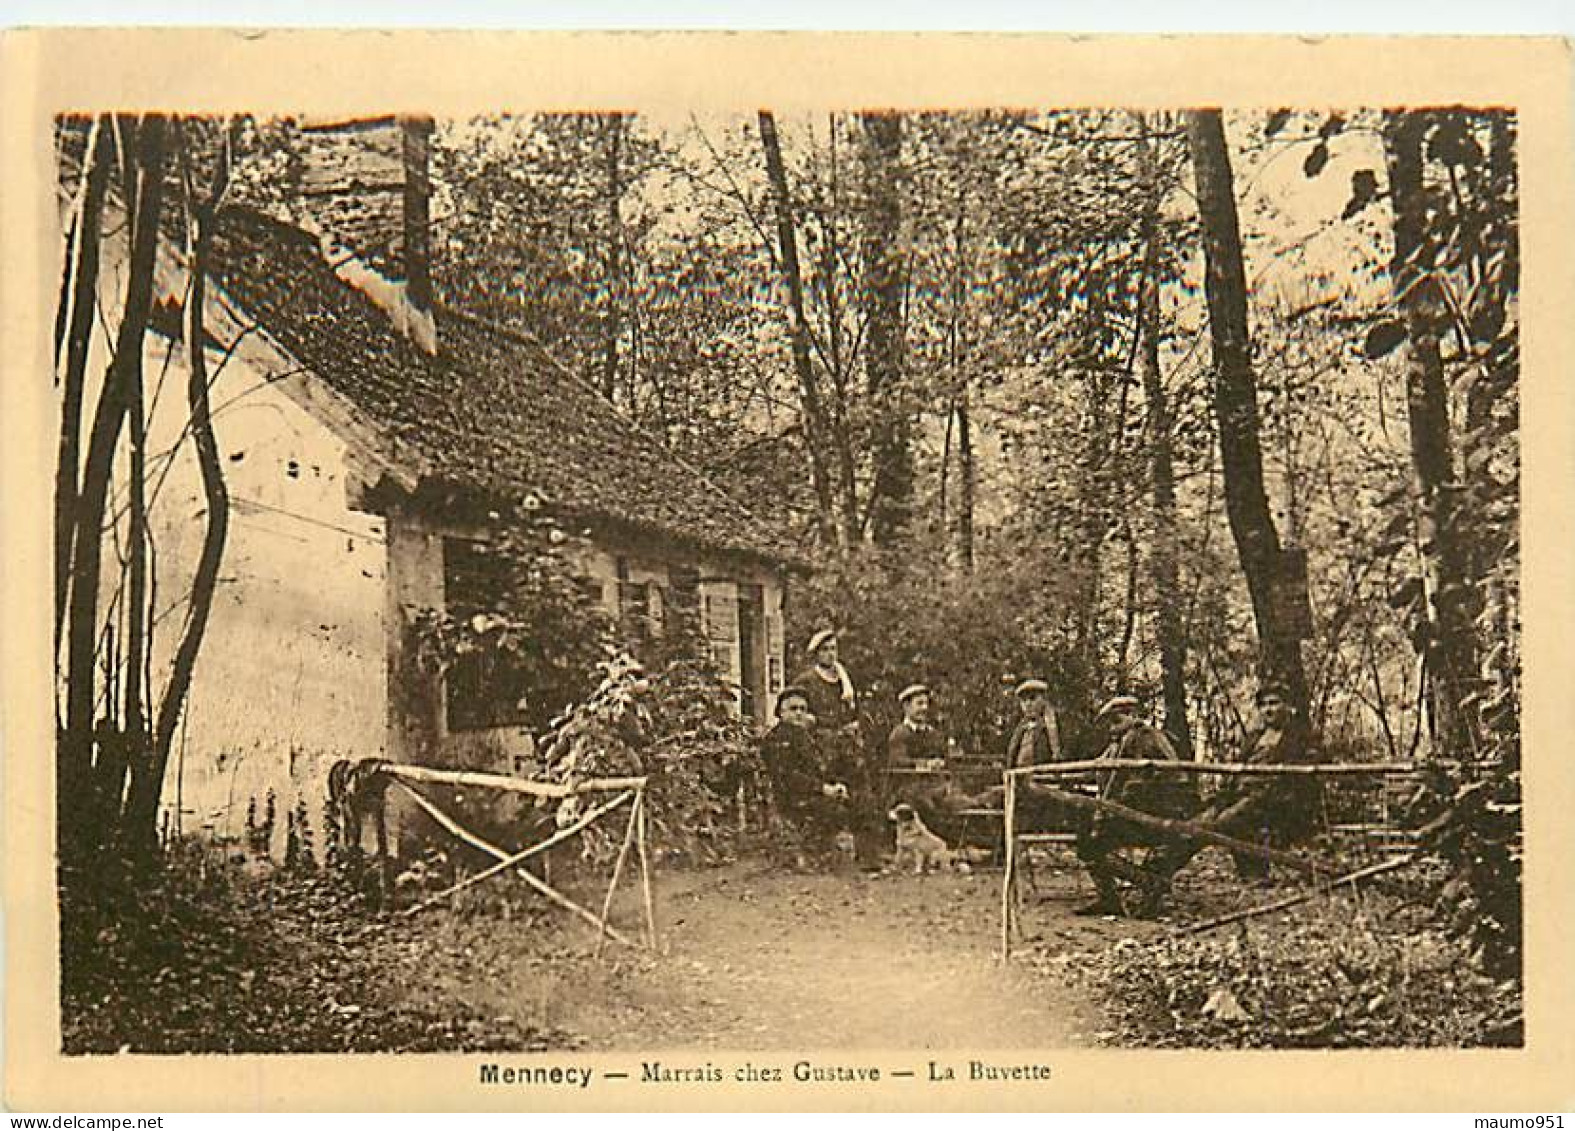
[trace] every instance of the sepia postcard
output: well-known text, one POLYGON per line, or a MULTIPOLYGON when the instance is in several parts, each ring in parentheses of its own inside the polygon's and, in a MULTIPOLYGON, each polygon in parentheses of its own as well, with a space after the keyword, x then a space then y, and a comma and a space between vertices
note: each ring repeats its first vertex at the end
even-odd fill
POLYGON ((0 205, 4 420, 5 1104, 18 1111, 343 1110, 1441 1110, 1548 1114, 1575 1102, 1571 976, 1570 592, 1572 79, 1569 43, 1548 39, 54 30, 0 39, 6 179, 0 205))

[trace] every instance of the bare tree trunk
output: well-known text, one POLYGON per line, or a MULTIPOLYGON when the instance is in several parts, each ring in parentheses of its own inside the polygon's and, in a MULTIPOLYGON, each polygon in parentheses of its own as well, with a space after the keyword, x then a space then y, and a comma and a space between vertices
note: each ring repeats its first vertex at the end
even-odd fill
POLYGON ((87 794, 91 778, 95 693, 94 667, 98 633, 98 603, 103 547, 103 521, 116 448, 128 408, 128 391, 140 377, 143 341, 150 310, 162 196, 166 122, 160 115, 147 115, 139 126, 123 118, 125 129, 135 132, 135 151, 139 185, 134 205, 129 202, 132 246, 124 311, 95 415, 79 494, 72 558, 72 578, 67 627, 67 719, 57 767, 61 831, 96 833, 74 828, 71 813, 76 802, 87 794))
POLYGON ((1449 317, 1444 298, 1431 270, 1423 178, 1423 141, 1431 120, 1425 112, 1387 112, 1383 128, 1394 218, 1395 250, 1390 274, 1408 336, 1407 399, 1412 466, 1423 503, 1422 548, 1430 575, 1427 657, 1435 688, 1434 701, 1440 736, 1450 757, 1472 758, 1480 747, 1473 707, 1481 692, 1475 622, 1477 593, 1468 576, 1465 531, 1454 464, 1447 382, 1439 343, 1449 317))
MULTIPOLYGON (((954 424, 957 432, 961 486, 957 524, 957 541, 959 556, 965 571, 972 572, 974 565, 974 513, 976 478, 971 430, 969 379, 963 367, 965 346, 962 325, 969 273, 965 254, 966 210, 966 188, 959 186, 953 232, 954 266, 951 290, 951 310, 948 330, 952 392, 947 424, 947 439, 951 437, 954 424)), ((942 536, 950 537, 943 509, 942 536)), ((946 485, 943 477, 943 506, 946 485)))
MULTIPOLYGON (((1185 675, 1186 653, 1178 559, 1178 528, 1173 457, 1173 421, 1161 371, 1159 351, 1162 332, 1160 310, 1161 235, 1158 222, 1161 189, 1150 143, 1145 140, 1139 148, 1144 184, 1143 238, 1145 242, 1145 269, 1140 297, 1141 371, 1147 414, 1155 534, 1152 562, 1166 730, 1183 759, 1194 757, 1188 713, 1185 675)), ((1147 132, 1141 116, 1138 121, 1139 132, 1147 132)))
POLYGON ((217 223, 218 207, 228 186, 230 171, 229 143, 221 141, 213 183, 208 199, 196 208, 191 268, 192 280, 187 316, 188 382, 187 392, 190 427, 198 459, 207 513, 207 528, 193 579, 189 611, 158 712, 151 760, 143 773, 134 775, 126 825, 135 843, 154 844, 158 804, 176 730, 190 688, 196 661, 212 608, 228 530, 229 500, 213 426, 209 398, 209 381, 204 350, 206 283, 210 243, 217 223))
POLYGON ((975 562, 975 509, 977 474, 971 431, 969 392, 966 387, 960 393, 956 407, 960 477, 960 488, 958 525, 960 550, 965 569, 972 572, 975 562))
MULTIPOLYGON (((125 697, 119 713, 128 770, 143 764, 146 758, 143 674, 146 645, 147 597, 146 423, 142 351, 139 347, 135 364, 126 366, 124 392, 128 430, 127 541, 122 567, 127 576, 127 595, 125 603, 125 697)), ((137 199, 140 189, 137 178, 138 170, 128 162, 123 169, 123 196, 128 201, 137 199)), ((112 704, 108 714, 118 714, 112 704)), ((113 787, 119 800, 119 785, 113 787)))
MULTIPOLYGON (((71 310, 72 282, 77 262, 76 247, 78 227, 82 219, 82 199, 85 193, 79 193, 71 215, 65 240, 60 283, 57 294, 57 306, 54 325, 54 345, 52 363, 56 369, 56 386, 60 383, 59 369, 62 349, 65 343, 69 315, 71 310)), ((90 140, 82 178, 85 187, 87 182, 93 144, 90 140)), ((96 136, 98 127, 96 118, 93 131, 96 136)))
POLYGON ((826 417, 812 363, 809 330, 805 315, 802 277, 798 258, 796 228, 774 117, 769 111, 761 110, 758 115, 763 151, 776 208, 779 252, 789 299, 790 342, 795 371, 799 381, 803 410, 805 439, 817 503, 817 519, 821 538, 829 545, 837 543, 838 535, 830 480, 825 463, 824 446, 827 432, 826 417))
POLYGON ((1264 488, 1255 379, 1250 358, 1246 280, 1229 157, 1221 114, 1218 110, 1187 111, 1187 130, 1195 173, 1199 217, 1206 263, 1205 280, 1215 372, 1214 398, 1225 489, 1227 514, 1253 607, 1264 674, 1282 681, 1301 720, 1307 719, 1308 692, 1299 639, 1282 603, 1282 549, 1264 488))
POLYGON ((81 441, 81 419, 87 364, 96 307, 103 208, 113 160, 114 149, 110 119, 101 117, 93 125, 86 156, 85 186, 80 214, 76 218, 70 257, 70 288, 62 293, 62 315, 69 302, 69 317, 64 319, 66 360, 62 381, 62 412, 56 471, 55 516, 55 647, 58 652, 70 582, 81 441))
POLYGON ((856 463, 849 421, 848 393, 850 360, 842 342, 842 305, 838 283, 841 262, 840 231, 838 220, 840 179, 836 142, 836 118, 834 114, 829 117, 831 201, 825 217, 821 274, 827 310, 829 356, 822 355, 831 385, 831 400, 828 425, 830 442, 834 447, 838 477, 836 490, 841 509, 841 535, 850 545, 859 538, 856 463))
POLYGON ((145 761, 148 718, 144 680, 147 660, 149 611, 148 602, 149 533, 147 512, 146 425, 143 367, 140 363, 128 368, 126 397, 129 432, 128 530, 127 647, 126 694, 123 712, 125 739, 131 764, 135 766, 145 761))
POLYGON ((1129 519, 1123 516, 1122 523, 1123 539, 1126 545, 1126 578, 1124 590, 1122 629, 1116 654, 1116 667, 1122 681, 1126 683, 1129 661, 1129 655, 1137 623, 1140 558, 1137 542, 1129 519))
POLYGON ((621 164, 621 146, 624 122, 621 114, 611 114, 605 121, 607 180, 607 195, 606 199, 608 232, 607 263, 607 308, 603 321, 603 394, 610 402, 616 399, 619 366, 618 349, 622 326, 620 305, 623 300, 623 260, 621 252, 621 198, 623 190, 621 164))
POLYGON ((938 528, 940 532, 943 546, 949 547, 950 531, 948 509, 950 482, 950 471, 956 415, 956 405, 954 397, 948 405, 943 440, 941 459, 938 475, 938 528))
MULTIPOLYGON (((1106 433, 1109 425, 1105 393, 1095 372, 1083 374, 1085 403, 1080 457, 1078 461, 1078 490, 1076 516, 1072 524, 1071 551, 1076 591, 1070 614, 1073 633, 1073 649, 1084 672, 1097 681, 1100 677, 1101 607, 1103 552, 1108 517, 1108 496, 1104 466, 1111 441, 1106 433)), ((1119 432, 1119 424, 1109 431, 1119 432)))
POLYGON ((915 475, 912 448, 912 422, 904 391, 905 351, 903 320, 904 264, 900 246, 901 204, 899 188, 902 129, 902 117, 892 113, 862 114, 865 204, 861 255, 865 277, 863 292, 866 327, 864 355, 867 387, 875 416, 871 447, 874 474, 868 509, 872 538, 877 545, 888 546, 897 542, 912 520, 915 475))
POLYGON ((822 242, 821 276, 823 281, 827 311, 827 339, 829 354, 829 368, 833 373, 842 374, 846 372, 844 361, 840 291, 838 284, 840 249, 839 226, 837 220, 840 203, 840 182, 837 140, 837 116, 833 113, 828 115, 829 177, 830 204, 824 222, 825 237, 822 242))

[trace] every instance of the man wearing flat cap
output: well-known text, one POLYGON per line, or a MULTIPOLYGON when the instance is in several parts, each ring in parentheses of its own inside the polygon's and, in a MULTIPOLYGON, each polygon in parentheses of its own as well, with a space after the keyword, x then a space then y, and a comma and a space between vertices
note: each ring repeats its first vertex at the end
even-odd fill
POLYGON ((945 761, 947 746, 941 733, 931 722, 932 692, 926 685, 916 683, 906 687, 897 695, 904 715, 888 735, 883 791, 880 808, 883 813, 899 801, 911 804, 931 830, 949 839, 957 832, 957 811, 966 806, 967 798, 955 793, 950 783, 943 776, 922 774, 923 770, 936 768, 945 761))
MULTIPOLYGON (((1309 834, 1320 806, 1321 786, 1311 777, 1249 777, 1227 778, 1195 820, 1221 833, 1262 846, 1283 846, 1309 834)), ((1261 683, 1254 698, 1259 720, 1244 738, 1240 761, 1249 764, 1308 764, 1308 745, 1284 684, 1269 678, 1261 683)), ((1191 843, 1170 846, 1153 865, 1167 878, 1183 867, 1202 845, 1191 843)), ((1240 879, 1256 881, 1268 878, 1269 864, 1259 857, 1231 853, 1240 879)))
POLYGON ((1059 720, 1050 703, 1048 685, 1043 679, 1029 678, 1020 682, 1014 691, 1021 719, 1008 740, 1006 759, 1008 768, 1020 768, 1057 761, 1063 759, 1059 720))
MULTIPOLYGON (((1078 835, 1077 852, 1096 888, 1097 900, 1078 910, 1077 914, 1152 914, 1169 874, 1138 867, 1117 854, 1124 848, 1153 847, 1158 855, 1172 851, 1171 839, 1151 829, 1103 811, 1096 811, 1086 820, 1078 835), (1119 882, 1124 880, 1136 890, 1124 903, 1119 882)), ((1196 806, 1190 782, 1174 774, 1114 767, 1099 774, 1100 798, 1152 815, 1174 817, 1190 813, 1196 806)), ((1179 755, 1161 731, 1140 720, 1138 699, 1119 694, 1106 701, 1096 714, 1095 724, 1104 728, 1108 739, 1101 758, 1128 760, 1175 761, 1179 755)))
MULTIPOLYGON (((1271 844, 1287 840, 1302 832, 1317 802, 1306 787, 1317 785, 1313 779, 1277 778, 1226 778, 1203 816, 1225 825, 1220 830, 1260 844, 1271 844)), ((1265 679, 1258 688, 1254 698, 1258 721, 1244 736, 1241 761, 1249 764, 1281 764, 1302 762, 1303 745, 1295 738, 1294 715, 1286 688, 1276 680, 1265 679)), ((1269 865, 1263 860, 1241 854, 1233 854, 1237 875, 1244 880, 1267 879, 1269 865)))
POLYGON ((868 871, 880 869, 880 852, 886 826, 880 803, 879 767, 868 765, 858 717, 856 689, 846 668, 840 661, 837 634, 829 627, 816 632, 807 644, 809 663, 791 681, 806 697, 811 710, 817 719, 821 738, 836 763, 850 767, 849 786, 853 794, 852 806, 855 812, 855 834, 859 866, 868 871))
POLYGON ((910 684, 897 695, 904 716, 889 733, 887 745, 887 769, 912 770, 945 759, 944 739, 931 723, 932 692, 925 684, 910 684))
POLYGON ((761 741, 761 760, 770 781, 777 811, 796 829, 810 854, 829 853, 836 834, 851 828, 850 795, 847 768, 837 764, 822 744, 804 689, 789 685, 779 693, 776 706, 777 722, 761 741))
MULTIPOLYGON (((1014 692, 1020 719, 1007 741, 1004 760, 1006 768, 1017 769, 1063 760, 1068 757, 1062 744, 1059 717, 1051 704, 1048 684, 1043 679, 1029 678, 1017 682, 1014 692)), ((1069 817, 1059 802, 1042 795, 1030 781, 1023 781, 1017 791, 1018 807, 1016 818, 1019 827, 1027 831, 1045 831, 1064 826, 1069 817)), ((1005 788, 996 786, 969 800, 970 806, 991 807, 1004 803, 1005 788)))

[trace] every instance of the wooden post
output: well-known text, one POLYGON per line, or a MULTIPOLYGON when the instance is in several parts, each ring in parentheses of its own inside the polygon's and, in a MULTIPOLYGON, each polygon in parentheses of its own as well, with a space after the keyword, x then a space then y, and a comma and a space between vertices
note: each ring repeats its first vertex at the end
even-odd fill
POLYGON ((376 848, 378 856, 378 906, 382 908, 391 906, 393 901, 392 878, 387 829, 387 790, 378 792, 375 814, 375 828, 376 848))
POLYGON ((599 933, 594 953, 595 957, 600 957, 607 937, 605 931, 616 888, 637 827, 640 810, 638 801, 631 805, 624 837, 617 856, 602 906, 600 918, 604 929, 599 933))
POLYGON ((1001 956, 1003 962, 1010 960, 1016 896, 1015 887, 1016 846, 1015 822, 1016 796, 1016 777, 1009 773, 1005 777, 1003 827, 1005 858, 1003 872, 1001 927, 1001 956))
POLYGON ((636 824, 636 839, 640 869, 646 925, 647 944, 654 952, 657 948, 657 933, 648 852, 645 790, 642 785, 637 791, 634 804, 636 824))
POLYGON ((527 884, 554 903, 587 922, 601 932, 626 946, 636 946, 634 942, 608 924, 598 921, 593 914, 546 884, 528 870, 521 868, 517 873, 527 884))

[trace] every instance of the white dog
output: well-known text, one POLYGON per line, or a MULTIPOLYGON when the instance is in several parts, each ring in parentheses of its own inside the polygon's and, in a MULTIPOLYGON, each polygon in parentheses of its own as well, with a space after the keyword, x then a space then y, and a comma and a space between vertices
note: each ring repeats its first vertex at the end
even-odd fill
POLYGON ((956 862, 955 855, 942 838, 928 828, 912 805, 904 802, 895 806, 887 815, 896 826, 896 852, 893 862, 894 869, 902 869, 911 857, 914 874, 919 875, 931 870, 950 870, 956 862))

